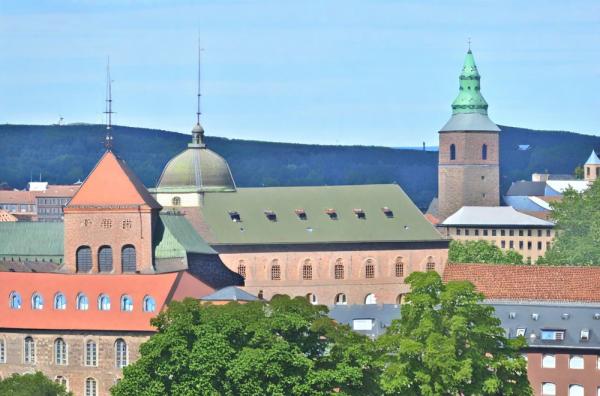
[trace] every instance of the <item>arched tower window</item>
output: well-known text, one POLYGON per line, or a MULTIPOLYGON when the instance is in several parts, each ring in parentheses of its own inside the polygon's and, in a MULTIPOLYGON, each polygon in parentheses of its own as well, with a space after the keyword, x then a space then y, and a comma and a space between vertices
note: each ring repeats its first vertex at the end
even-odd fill
POLYGON ((98 299, 98 309, 102 311, 106 311, 110 310, 110 307, 111 305, 109 296, 105 295, 106 294, 101 294, 98 299))
POLYGON ((273 260, 273 262, 271 268, 271 280, 280 280, 281 278, 281 268, 277 260, 273 260))
POLYGON ((456 148, 455 144, 451 144, 450 147, 450 160, 456 160, 456 148))
POLYGON ((54 301, 54 309, 59 310, 65 310, 66 308, 66 299, 65 295, 61 293, 57 293, 55 296, 54 301))
POLYGON ((344 279, 345 275, 345 270, 344 265, 341 259, 338 259, 334 267, 334 275, 335 279, 344 279))
POLYGON ((246 279, 247 274, 246 269, 246 265, 245 265, 243 260, 241 260, 238 265, 238 269, 237 271, 240 276, 245 279, 246 279))
POLYGON ((12 309, 21 309, 22 302, 20 294, 17 292, 12 292, 9 297, 10 307, 12 309))
POLYGON ((89 303, 88 299, 86 295, 82 293, 81 293, 77 295, 76 305, 77 309, 83 311, 88 310, 89 304, 89 303))
POLYGON ((395 276, 398 277, 403 277, 404 275, 404 265, 401 257, 399 257, 396 259, 395 268, 395 276))
POLYGON ((369 294, 367 294, 365 298, 365 304, 371 305, 369 304, 375 304, 377 303, 375 294, 371 293, 369 294))
POLYGON ((303 280, 312 280, 313 271, 312 269, 312 265, 310 262, 310 260, 306 259, 302 267, 302 276, 303 280))
POLYGON ((487 144, 483 144, 482 147, 482 160, 487 160, 487 144))
POLYGON ((121 256, 121 260, 122 272, 135 272, 137 268, 136 263, 136 248, 132 245, 125 245, 122 249, 121 256))
POLYGON ((76 254, 76 272, 90 272, 92 268, 92 254, 90 246, 82 246, 77 249, 76 254))
POLYGON ((172 198, 172 205, 175 206, 180 206, 181 204, 181 200, 179 196, 176 196, 172 198))
POLYGON ((149 296, 145 296, 144 300, 143 301, 143 308, 144 312, 154 312, 156 309, 156 303, 153 297, 149 296))
POLYGON ((33 339, 33 338, 28 336, 24 340, 24 363, 27 364, 34 364, 36 359, 35 350, 35 343, 33 339))
POLYGON ((372 260, 370 259, 368 260, 367 261, 365 267, 365 277, 370 279, 375 277, 375 266, 372 260))
POLYGON ((32 309, 37 310, 42 310, 44 305, 43 298, 40 293, 34 293, 32 297, 31 303, 32 305, 32 309))
POLYGON ((98 272, 113 272, 113 261, 112 248, 109 246, 101 246, 98 252, 98 272))
POLYGON ((121 311, 128 312, 134 311, 133 310, 133 302, 132 298, 128 295, 125 295, 121 297, 121 311))

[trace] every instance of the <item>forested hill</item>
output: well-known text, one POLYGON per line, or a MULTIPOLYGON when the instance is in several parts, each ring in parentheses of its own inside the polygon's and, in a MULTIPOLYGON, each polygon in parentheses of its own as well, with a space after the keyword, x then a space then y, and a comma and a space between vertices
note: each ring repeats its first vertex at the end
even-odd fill
MULTIPOLYGON (((398 182, 420 208, 425 208, 437 192, 437 152, 365 146, 328 146, 236 140, 207 136, 207 146, 227 158, 237 185, 241 187, 257 186, 326 185, 380 183, 398 182)), ((0 182, 6 182, 12 187, 23 188, 33 175, 36 180, 41 172, 43 179, 52 183, 72 183, 78 180, 83 180, 103 153, 104 125, 35 126, 23 125, 0 125, 0 182)), ((537 131, 510 127, 501 127, 502 192, 515 180, 529 179, 532 172, 572 173, 574 168, 585 161, 593 148, 600 149, 600 137, 564 132, 537 131), (517 145, 530 145, 529 150, 519 150, 517 145)), ((154 186, 166 162, 185 148, 190 139, 189 135, 157 130, 114 126, 115 150, 132 168, 147 186, 154 186)))

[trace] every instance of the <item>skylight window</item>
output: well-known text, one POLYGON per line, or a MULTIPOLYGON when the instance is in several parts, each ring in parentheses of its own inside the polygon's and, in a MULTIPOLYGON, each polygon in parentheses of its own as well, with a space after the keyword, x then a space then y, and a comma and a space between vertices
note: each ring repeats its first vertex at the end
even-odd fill
POLYGON ((236 211, 230 211, 228 212, 230 217, 233 222, 241 222, 241 218, 240 214, 236 211))
POLYGON ((271 210, 266 210, 264 211, 265 215, 269 221, 273 221, 273 222, 277 221, 277 216, 275 212, 271 210))
POLYGON ((299 219, 302 220, 307 220, 307 215, 305 210, 303 209, 296 209, 295 212, 299 219))
POLYGON ((382 207, 382 210, 384 214, 387 218, 392 218, 394 217, 394 213, 393 212, 389 207, 385 206, 386 207, 382 207))
POLYGON ((329 210, 328 208, 325 212, 330 218, 332 220, 336 220, 338 219, 338 215, 336 210, 331 208, 329 210))
POLYGON ((366 214, 364 210, 359 208, 356 208, 352 210, 358 219, 366 219, 366 214))

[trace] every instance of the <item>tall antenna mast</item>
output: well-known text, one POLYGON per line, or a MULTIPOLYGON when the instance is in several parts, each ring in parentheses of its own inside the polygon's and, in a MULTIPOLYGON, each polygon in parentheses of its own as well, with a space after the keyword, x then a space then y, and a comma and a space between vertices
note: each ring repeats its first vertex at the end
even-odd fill
POLYGON ((198 42, 198 74, 197 101, 197 122, 198 126, 200 124, 201 108, 201 52, 204 50, 201 46, 200 34, 199 33, 198 42))
POLYGON ((112 125, 112 114, 115 114, 112 110, 112 94, 111 89, 112 81, 110 75, 110 59, 108 56, 107 61, 107 66, 106 73, 107 71, 106 79, 106 108, 104 113, 107 115, 106 124, 105 148, 108 150, 112 149, 113 142, 113 137, 111 133, 112 125))

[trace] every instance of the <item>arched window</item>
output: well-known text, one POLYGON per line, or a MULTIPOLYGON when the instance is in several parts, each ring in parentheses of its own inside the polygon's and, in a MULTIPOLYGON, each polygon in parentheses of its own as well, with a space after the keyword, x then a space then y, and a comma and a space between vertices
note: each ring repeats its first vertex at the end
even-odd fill
POLYGON ((116 367, 121 368, 127 366, 128 362, 128 350, 126 342, 122 339, 117 339, 115 343, 115 361, 116 367))
POLYGON ((435 269, 435 263, 433 259, 433 257, 429 256, 427 260, 426 266, 426 270, 429 271, 434 271, 435 269))
POLYGON ((318 303, 317 296, 313 293, 308 293, 306 296, 307 300, 313 305, 319 304, 318 303))
POLYGON ((54 300, 54 309, 59 310, 65 310, 67 305, 66 298, 63 294, 59 292, 55 295, 54 300))
POLYGON ((28 336, 24 340, 24 363, 27 364, 34 364, 35 362, 36 357, 35 350, 35 343, 33 339, 33 338, 28 336))
POLYGON ((91 340, 90 340, 86 342, 85 351, 85 366, 97 366, 97 346, 95 342, 91 340))
POLYGON ((542 383, 542 395, 556 395, 556 386, 554 383, 550 383, 546 382, 544 383, 542 383))
POLYGON ((101 246, 98 252, 98 272, 113 272, 113 261, 112 248, 109 246, 101 246))
POLYGON ((241 260, 238 265, 238 273, 242 278, 246 279, 246 265, 245 265, 243 260, 241 260))
POLYGON ((482 147, 482 160, 487 160, 487 144, 483 144, 482 147))
POLYGON ((6 363, 6 347, 4 339, 1 339, 0 337, 0 363, 6 363))
POLYGON ((344 267, 343 263, 341 259, 338 259, 334 267, 334 275, 335 279, 344 279, 345 275, 344 267))
POLYGON ((88 299, 86 295, 82 293, 79 293, 77 297, 76 304, 77 309, 83 311, 88 310, 89 304, 89 303, 88 299))
POLYGON ((143 302, 143 308, 144 312, 154 312, 156 309, 156 303, 153 297, 149 296, 145 296, 143 302))
POLYGON ((110 310, 110 300, 109 296, 105 295, 106 294, 101 294, 98 299, 98 309, 102 311, 106 311, 110 310))
POLYGON ((21 297, 19 293, 13 291, 10 295, 9 300, 10 308, 13 309, 21 309, 22 302, 21 297))
POLYGON ((371 293, 365 297, 365 304, 375 304, 377 303, 375 294, 371 293))
POLYGON ((451 144, 450 147, 450 160, 456 160, 456 146, 453 144, 451 144))
POLYGON ((91 271, 92 267, 92 254, 90 246, 82 246, 77 249, 76 254, 76 272, 82 272, 86 273, 91 271))
POLYGON ((68 392, 68 380, 64 377, 59 375, 55 377, 54 382, 60 385, 62 385, 68 392))
POLYGON ((281 278, 281 268, 277 260, 273 260, 273 262, 271 268, 271 280, 280 280, 281 278))
POLYGON ((399 294, 396 299, 396 304, 400 305, 405 303, 405 294, 399 294))
POLYGON ((87 378, 85 381, 85 396, 97 396, 97 383, 95 379, 93 378, 87 378))
POLYGON ((569 391, 568 396, 584 396, 584 387, 581 385, 570 385, 569 387, 569 391))
POLYGON ((375 267, 373 262, 370 258, 369 260, 367 260, 365 267, 365 277, 368 278, 374 278, 375 276, 375 267))
POLYGON ((31 303, 32 305, 32 309, 36 310, 40 310, 43 309, 43 297, 38 293, 34 293, 32 297, 31 303))
POLYGON ((62 338, 57 338, 54 343, 54 358, 55 364, 60 365, 66 365, 67 363, 67 346, 65 342, 62 338))
POLYGON ((172 198, 172 206, 180 206, 181 204, 181 200, 179 196, 176 196, 172 198))
POLYGON ((347 299, 345 294, 344 293, 340 293, 336 295, 334 303, 336 304, 334 305, 346 305, 347 303, 347 299))
POLYGON ((572 369, 584 369, 584 359, 583 355, 571 355, 569 359, 569 368, 572 369))
POLYGON ((310 262, 310 260, 306 259, 302 267, 302 276, 303 280, 312 280, 312 265, 310 262))
POLYGON ((403 277, 404 275, 404 265, 401 257, 400 257, 396 259, 395 268, 395 276, 398 277, 403 277))
POLYGON ((122 248, 121 255, 121 260, 122 272, 135 272, 137 268, 136 263, 136 248, 132 245, 126 245, 122 248))
POLYGON ((131 297, 127 295, 125 295, 121 297, 121 311, 128 312, 134 311, 133 310, 133 301, 131 297))

